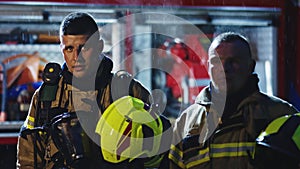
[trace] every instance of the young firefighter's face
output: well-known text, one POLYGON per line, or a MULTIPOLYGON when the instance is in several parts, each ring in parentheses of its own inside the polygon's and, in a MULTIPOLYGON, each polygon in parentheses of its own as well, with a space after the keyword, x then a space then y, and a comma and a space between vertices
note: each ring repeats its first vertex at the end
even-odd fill
POLYGON ((84 35, 64 35, 60 37, 61 41, 61 45, 60 43, 62 53, 67 66, 69 70, 75 77, 80 78, 87 78, 91 76, 91 75, 95 75, 95 73, 97 70, 100 61, 99 56, 102 51, 103 46, 103 42, 101 40, 89 39, 88 40, 88 36, 84 35))

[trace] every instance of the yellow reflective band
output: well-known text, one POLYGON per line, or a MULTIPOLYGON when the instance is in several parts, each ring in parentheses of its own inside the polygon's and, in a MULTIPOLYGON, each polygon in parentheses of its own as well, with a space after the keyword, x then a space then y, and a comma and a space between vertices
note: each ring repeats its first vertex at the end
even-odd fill
POLYGON ((294 133, 294 136, 293 134, 292 139, 300 151, 300 126, 298 126, 294 133))
POLYGON ((243 152, 230 152, 216 153, 212 153, 212 157, 216 158, 225 157, 235 157, 248 156, 248 153, 245 151, 241 151, 243 152))
POLYGON ((183 154, 182 151, 179 150, 175 145, 171 145, 170 152, 168 156, 169 159, 171 160, 181 168, 186 168, 183 162, 182 163, 182 158, 183 154))
POLYGON ((255 143, 253 142, 241 142, 239 143, 234 143, 216 144, 212 144, 211 147, 211 157, 217 158, 221 157, 225 157, 242 156, 248 156, 248 152, 251 153, 253 152, 254 147, 255 143))
POLYGON ((183 162, 178 160, 171 154, 168 155, 168 156, 170 160, 171 160, 177 165, 181 168, 184 168, 182 169, 186 168, 183 162))
POLYGON ((234 148, 239 147, 243 147, 247 146, 245 147, 250 147, 254 145, 256 143, 252 142, 239 142, 235 143, 231 143, 215 144, 211 144, 212 149, 213 148, 218 148, 216 149, 221 148, 225 148, 229 147, 234 148))
POLYGON ((179 150, 176 146, 172 145, 170 151, 169 155, 169 159, 170 159, 180 167, 183 168, 191 168, 207 162, 210 161, 210 158, 232 157, 243 157, 243 156, 247 157, 249 151, 250 155, 253 151, 255 144, 255 142, 240 142, 238 143, 234 143, 216 144, 212 144, 208 147, 204 149, 199 150, 197 156, 192 156, 194 157, 184 162, 183 161, 183 152, 179 150))
POLYGON ((35 118, 30 116, 28 116, 25 122, 26 128, 31 129, 35 128, 34 127, 34 124, 35 118))
POLYGON ((179 156, 177 157, 181 158, 183 157, 183 152, 174 145, 172 143, 170 150, 171 148, 172 152, 173 152, 178 155, 175 156, 179 156))
POLYGON ((147 168, 155 168, 156 167, 157 168, 162 160, 164 156, 165 155, 157 155, 153 157, 148 161, 144 162, 144 166, 147 168))
POLYGON ((209 148, 207 147, 206 149, 202 150, 201 149, 196 157, 193 157, 193 161, 188 163, 187 164, 187 168, 190 168, 201 164, 206 162, 210 161, 209 152, 209 148), (199 159, 197 160, 194 159, 199 159))
POLYGON ((267 127, 264 132, 263 131, 259 137, 263 137, 267 135, 274 134, 272 133, 277 133, 280 128, 290 117, 291 116, 287 115, 276 119, 270 123, 267 127))
MULTIPOLYGON (((296 145, 299 150, 300 150, 300 126, 298 126, 294 133, 292 137, 292 139, 296 145)), ((300 117, 300 113, 299 113, 294 114, 300 117)))

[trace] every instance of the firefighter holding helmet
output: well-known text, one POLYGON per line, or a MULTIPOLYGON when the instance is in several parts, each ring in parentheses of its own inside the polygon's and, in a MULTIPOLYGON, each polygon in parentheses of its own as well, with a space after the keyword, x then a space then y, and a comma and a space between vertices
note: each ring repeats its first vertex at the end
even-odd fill
MULTIPOLYGON (((106 152, 101 151, 102 143, 100 143, 104 138, 109 139, 112 138, 100 129, 98 134, 95 132, 98 121, 102 119, 106 122, 111 122, 109 118, 103 118, 116 111, 105 111, 119 99, 127 96, 128 100, 132 100, 139 105, 147 105, 156 113, 151 105, 153 101, 150 93, 139 81, 135 79, 128 73, 124 71, 112 72, 113 64, 112 60, 102 53, 104 43, 100 36, 100 32, 96 22, 90 14, 82 12, 75 12, 66 16, 62 22, 60 28, 60 46, 65 62, 61 69, 61 65, 54 63, 48 63, 45 68, 43 75, 44 84, 37 90, 33 96, 27 117, 21 129, 17 147, 17 168, 24 169, 80 169, 84 168, 89 169, 99 168, 106 169, 114 168, 123 169, 143 168, 153 164, 160 160, 160 155, 156 156, 158 151, 157 145, 150 149, 148 155, 144 158, 139 158, 138 154, 132 158, 119 158, 123 154, 119 154, 117 161, 112 158, 107 158, 106 152)), ((170 127, 168 120, 160 116, 154 119, 147 116, 150 121, 158 119, 158 123, 145 124, 141 123, 134 123, 138 127, 130 128, 127 124, 129 134, 137 129, 141 132, 136 132, 137 136, 142 137, 147 136, 149 131, 151 136, 157 136, 158 139, 165 126, 170 127)), ((143 106, 133 112, 135 114, 144 114, 149 113, 143 106)), ((124 107, 131 109, 137 104, 130 104, 124 107)), ((113 120, 114 123, 121 123, 125 121, 117 121, 113 120)), ((130 115, 125 115, 133 119, 135 118, 130 115)), ((128 114, 130 111, 121 110, 128 114)), ((118 119, 127 119, 122 116, 118 119)), ((127 138, 129 135, 121 135, 127 138)), ((155 143, 161 142, 156 140, 155 143)), ((136 146, 132 144, 128 146, 136 146)))

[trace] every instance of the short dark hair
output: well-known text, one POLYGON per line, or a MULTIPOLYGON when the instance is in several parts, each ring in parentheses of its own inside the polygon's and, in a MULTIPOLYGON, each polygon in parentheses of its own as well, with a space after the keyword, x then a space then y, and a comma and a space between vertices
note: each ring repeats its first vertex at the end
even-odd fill
POLYGON ((83 12, 75 12, 68 14, 63 20, 60 26, 60 33, 59 31, 60 36, 63 35, 88 35, 88 37, 92 36, 99 37, 100 39, 100 35, 98 26, 95 20, 91 14, 83 12))
POLYGON ((213 52, 210 50, 214 50, 220 43, 227 42, 232 42, 239 41, 241 42, 247 47, 250 57, 252 57, 252 55, 249 41, 248 40, 246 37, 239 33, 233 32, 225 32, 220 34, 213 39, 211 47, 209 48, 209 52, 213 52))

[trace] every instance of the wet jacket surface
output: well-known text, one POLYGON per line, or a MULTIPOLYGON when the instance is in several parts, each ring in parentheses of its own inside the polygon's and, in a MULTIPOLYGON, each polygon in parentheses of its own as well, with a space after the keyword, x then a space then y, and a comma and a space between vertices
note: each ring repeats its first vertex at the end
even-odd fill
MULTIPOLYGON (((81 87, 72 85, 72 76, 66 69, 66 67, 63 68, 62 75, 59 81, 55 100, 51 102, 51 109, 46 118, 50 119, 59 114, 66 112, 84 111, 90 113, 94 113, 94 121, 89 120, 88 123, 95 126, 101 114, 113 101, 116 97, 120 97, 127 94, 140 99, 149 104, 151 99, 149 91, 141 85, 141 83, 134 79, 128 78, 126 74, 118 75, 117 81, 113 87, 112 82, 112 77, 115 76, 111 73, 112 67, 112 62, 109 58, 105 57, 100 64, 96 78, 95 86, 96 90, 87 90, 81 87), (127 83, 126 80, 130 79, 130 84, 126 85, 128 90, 124 91, 119 89, 120 85, 124 87, 127 83), (92 101, 96 99, 98 106, 94 104, 88 104, 89 101, 92 101), (77 97, 82 99, 74 105, 74 101, 77 97)), ((38 99, 40 90, 38 89, 33 96, 28 115, 21 130, 22 131, 26 130, 30 132, 20 132, 21 134, 18 139, 17 152, 17 167, 21 169, 31 168, 35 167, 34 159, 37 159, 36 168, 52 168, 54 164, 54 157, 58 150, 51 138, 46 139, 47 135, 42 132, 38 132, 39 138, 37 142, 37 147, 35 150, 34 145, 35 133, 30 130, 37 126, 37 117, 40 118, 44 115, 38 113, 47 106, 43 103, 39 103, 38 99), (37 156, 33 155, 37 152, 37 156)), ((103 162, 99 148, 96 144, 91 143, 89 148, 90 148, 89 166, 85 166, 85 168, 117 168, 121 169, 127 166, 123 164, 115 165, 103 162)), ((94 83, 92 82, 84 82, 87 83, 94 83)))
POLYGON ((169 154, 170 168, 213 169, 253 169, 249 159, 254 147, 254 141, 263 129, 274 119, 282 115, 296 113, 297 110, 290 104, 276 97, 269 96, 259 91, 257 84, 259 79, 253 75, 239 96, 234 96, 238 99, 231 98, 225 105, 225 99, 216 94, 212 94, 213 92, 209 86, 203 89, 198 96, 195 103, 185 110, 176 121, 174 128, 174 133, 170 152, 169 154), (222 114, 219 112, 225 112, 222 114))

